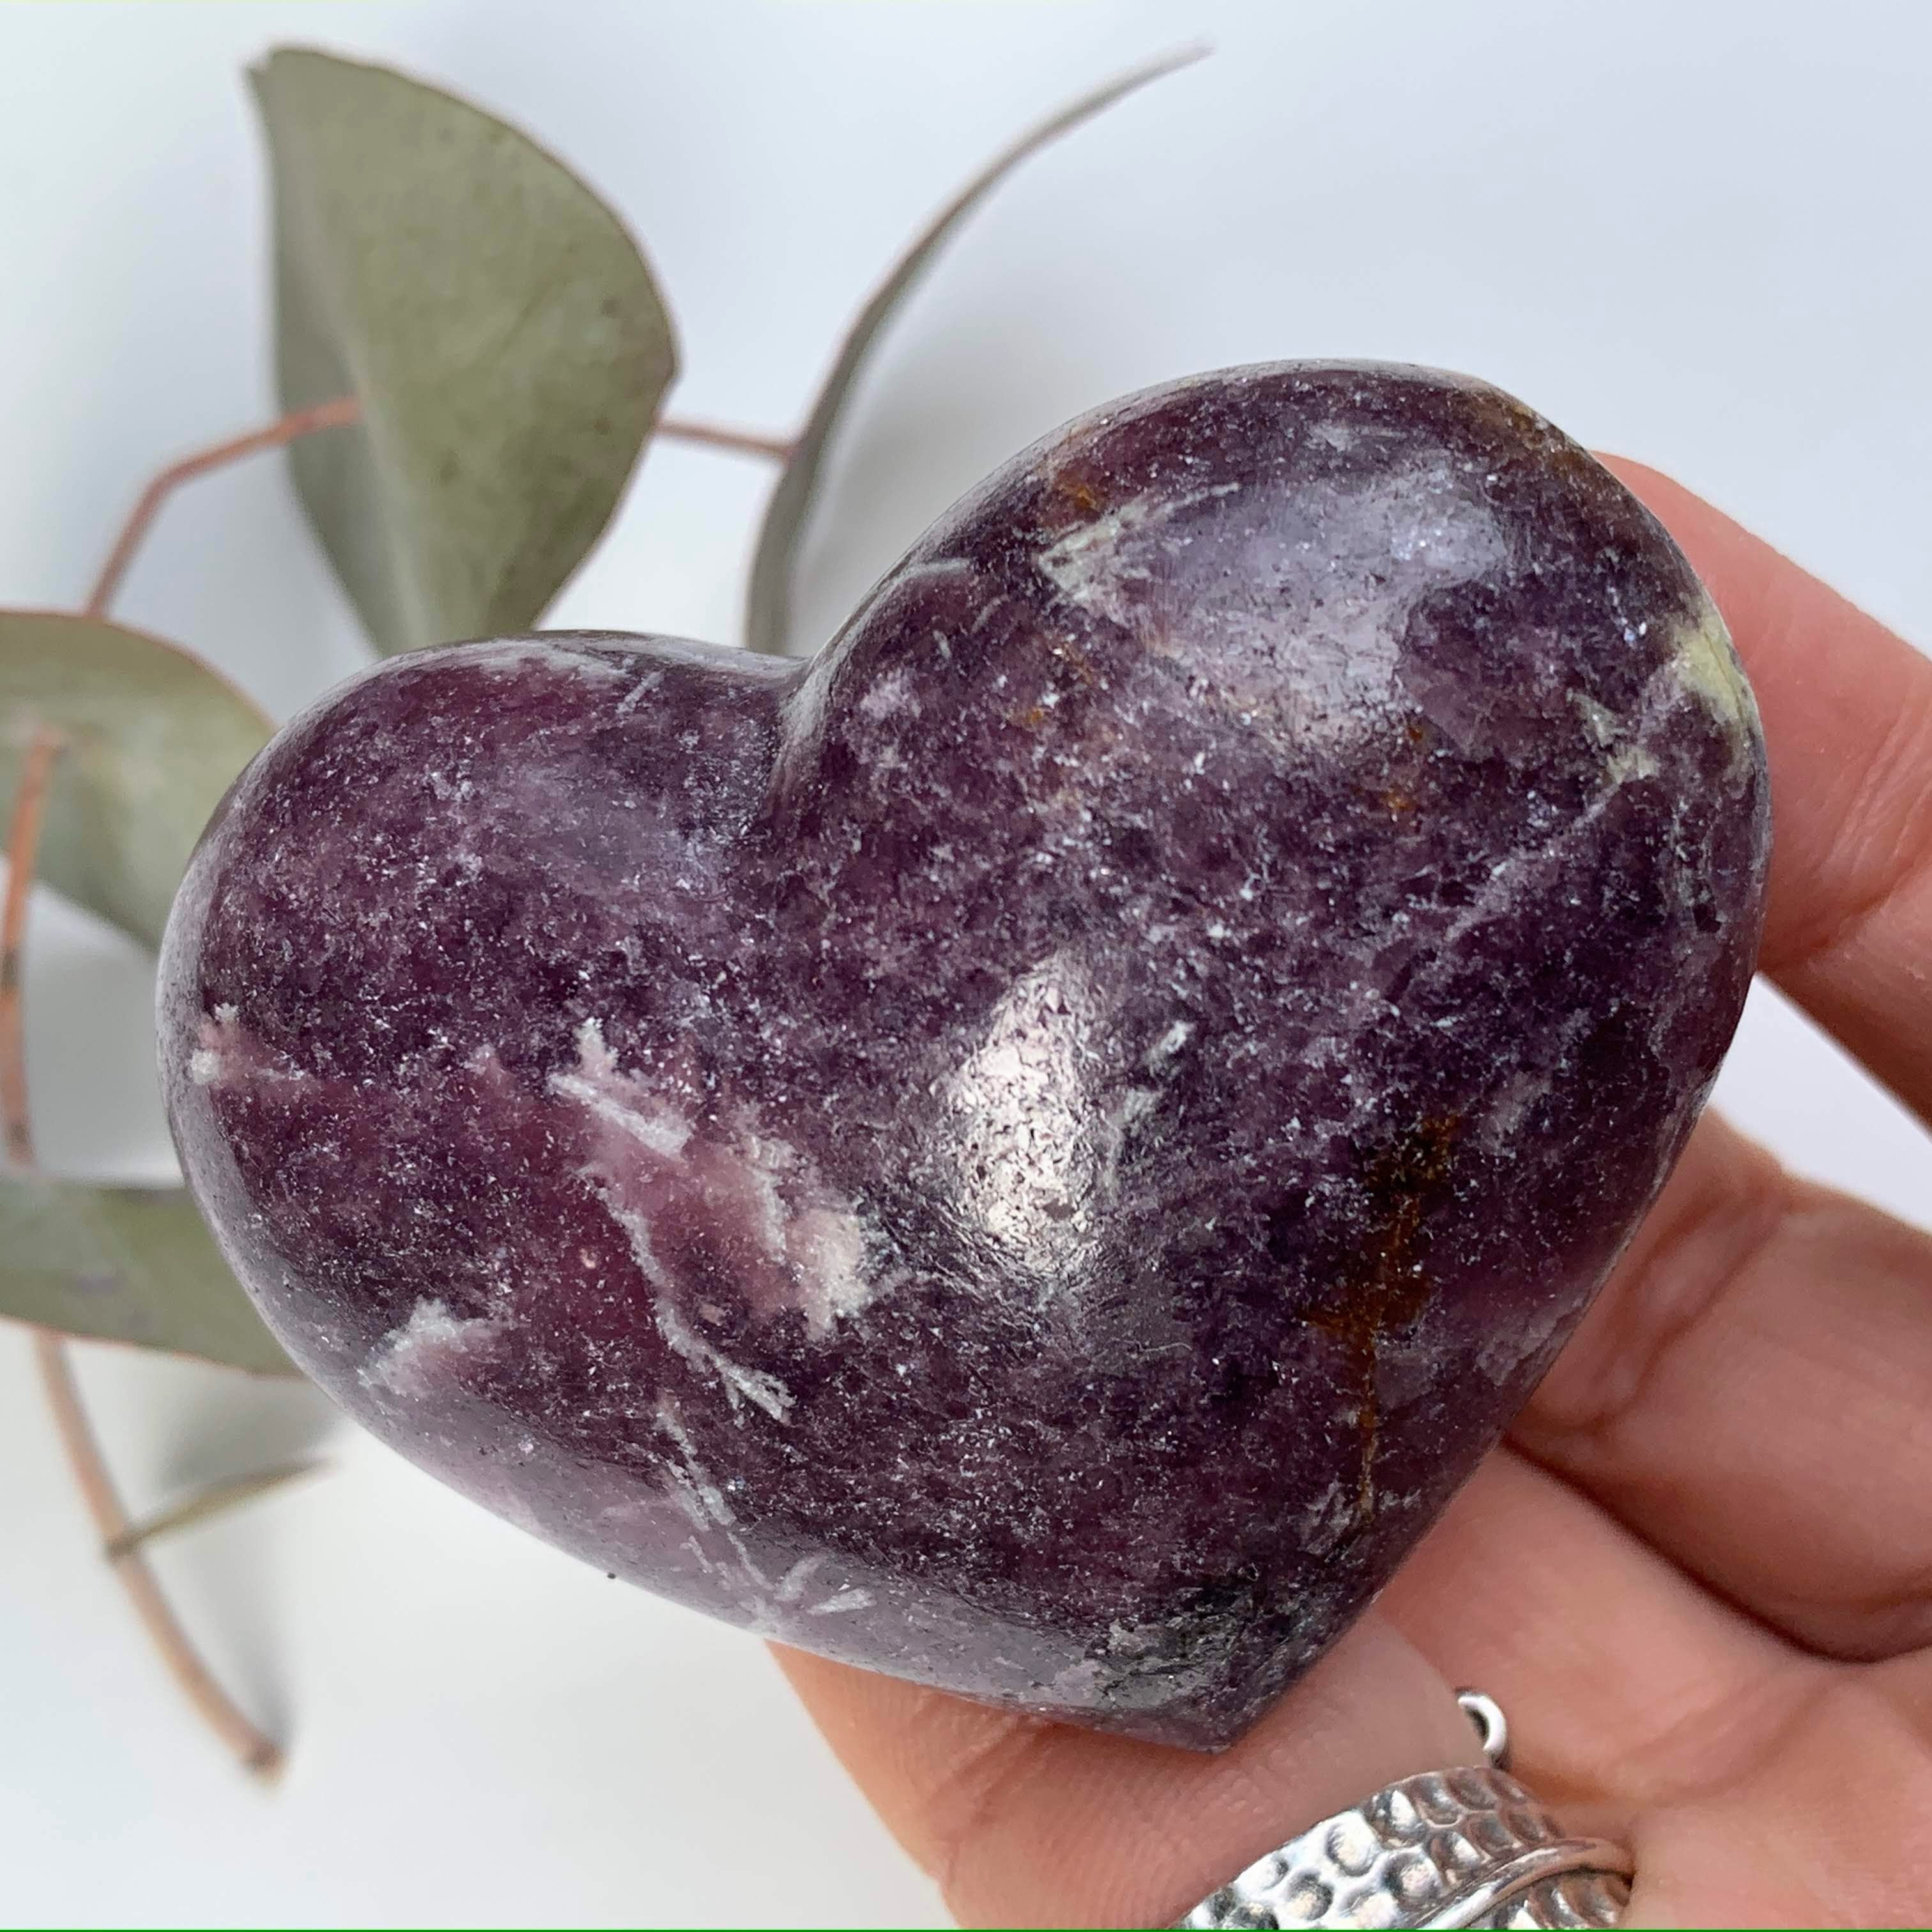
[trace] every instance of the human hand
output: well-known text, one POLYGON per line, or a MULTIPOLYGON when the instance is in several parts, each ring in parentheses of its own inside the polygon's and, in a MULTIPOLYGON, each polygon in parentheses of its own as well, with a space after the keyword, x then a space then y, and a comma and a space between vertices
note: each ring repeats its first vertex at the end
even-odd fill
MULTIPOLYGON (((1511 1715, 1516 1774, 1573 1829, 1629 1845, 1637 1869, 1626 1924, 1882 1925, 1932 1920, 1932 1238, 1847 1196, 1795 1179, 1719 1119, 1708 1116, 1628 1254, 1514 1426, 1369 1615, 1235 1747, 1204 1757, 1016 1716, 788 1650, 780 1660, 827 1737, 886 1821, 966 1924, 1168 1924, 1259 1855, 1395 1779, 1478 1756, 1451 1684, 1480 1684, 1511 1715)), ((1932 1124, 1932 663, 1717 512, 1654 472, 1613 465, 1673 532, 1724 610, 1758 694, 1770 752, 1777 837, 1761 970, 1932 1124)))

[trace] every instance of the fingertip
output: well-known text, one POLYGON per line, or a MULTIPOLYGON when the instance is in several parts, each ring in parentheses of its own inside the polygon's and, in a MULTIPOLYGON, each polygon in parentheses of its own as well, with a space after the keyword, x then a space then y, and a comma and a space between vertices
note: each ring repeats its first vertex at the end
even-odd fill
POLYGON ((1932 1120, 1932 1041, 1928 1042, 1924 962, 1932 931, 1932 662, 1874 617, 1673 479, 1623 457, 1601 459, 1664 524, 1714 596, 1758 699, 1772 778, 1775 835, 1761 968, 1922 1118, 1932 1120))

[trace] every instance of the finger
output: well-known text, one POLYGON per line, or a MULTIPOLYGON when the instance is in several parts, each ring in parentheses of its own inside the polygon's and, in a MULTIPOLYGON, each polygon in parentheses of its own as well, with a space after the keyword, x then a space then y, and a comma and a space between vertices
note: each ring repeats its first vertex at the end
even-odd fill
POLYGON ((1755 1924, 1859 1927, 1924 1925, 1932 1908, 1932 1837, 1924 1823, 1932 1809, 1932 1712, 1922 1660, 1912 1660, 1913 1682, 1901 1681, 1902 1665, 1834 1674, 1805 1700, 1755 1762, 1738 1776, 1689 1802, 1641 1821, 1634 1841, 1639 1877, 1625 1924, 1672 1927, 1755 1924))
POLYGON ((1514 1771, 1571 1827, 1622 1838, 1644 1811, 1720 1784, 1754 1760, 1813 1684, 1843 1668, 1819 1662, 1718 1600, 1561 1480, 1505 1450, 1486 1460, 1384 1592, 1380 1607, 1428 1658, 1496 1697, 1510 1720, 1514 1771))
POLYGON ((1665 524, 1711 590, 1731 629, 1762 710, 1773 783, 1774 850, 1762 969, 1922 1116, 1932 1120, 1932 662, 1777 552, 1673 482, 1636 464, 1612 458, 1611 466, 1665 524))
POLYGON ((1415 1772, 1480 1761, 1472 1730, 1442 1678, 1383 1619, 1371 1612, 1234 1746, 1212 1756, 1124 1740, 1000 1712, 796 1652, 778 1649, 778 1660, 848 1769, 911 1856, 938 1880, 950 1908, 965 1924, 1169 1924, 1247 1864, 1316 1820, 1415 1772))
POLYGON ((1876 1658, 1932 1642, 1932 1238, 1849 1198, 1790 1179, 1769 1156, 1714 1117, 1707 1118, 1628 1253, 1513 1428, 1510 1439, 1711 1586, 1805 1644, 1836 1657, 1876 1658))
POLYGON ((1825 1664, 1805 1656, 1711 1598, 1558 1479, 1506 1453, 1486 1462, 1384 1596, 1382 1606, 1426 1653, 1445 1658, 1499 1699, 1510 1720, 1516 1773, 1574 1831, 1598 1832, 1631 1847, 1637 1869, 1628 1925, 1882 1925, 1919 1924, 1932 1893, 1932 1844, 1922 1822, 1932 1809, 1932 1673, 1922 1658, 1866 1670, 1825 1664))

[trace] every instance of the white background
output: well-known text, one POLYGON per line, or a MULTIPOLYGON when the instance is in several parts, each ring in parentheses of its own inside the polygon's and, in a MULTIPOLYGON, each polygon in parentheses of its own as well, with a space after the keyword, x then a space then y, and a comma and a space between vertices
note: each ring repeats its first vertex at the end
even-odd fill
MULTIPOLYGON (((842 326, 904 237, 1017 128, 1118 68, 1199 34, 1220 50, 1031 163, 982 215, 904 317, 847 445, 808 566, 798 643, 814 642, 928 518, 998 460, 1074 411, 1146 382, 1214 364, 1303 353, 1394 357, 1468 368, 1519 392, 1583 439, 1670 467, 1918 639, 1932 638, 1931 8, 1649 0, 1606 4, 443 4, 408 6, 10 6, 0 20, 0 602, 59 607, 80 597, 121 512, 157 464, 269 416, 262 165, 238 70, 269 43, 307 38, 403 64, 513 117, 572 160, 642 236, 680 324, 686 368, 673 407, 779 431, 796 422, 842 326)), ((130 1499, 143 1508, 325 1437, 332 1473, 166 1547, 160 1566, 212 1658, 292 1753, 278 1792, 252 1788, 193 1725, 95 1561, 14 1334, 0 1330, 0 1918, 24 1923, 943 1923, 936 1895, 868 1816, 756 1644, 604 1579, 520 1535, 328 1420, 321 1399, 188 1366, 88 1350, 86 1376, 130 1499)), ((192 645, 282 714, 359 662, 358 638, 271 458, 196 484, 166 514, 118 614, 192 645)), ((44 1157, 69 1172, 158 1173, 167 1160, 147 1062, 145 965, 44 904, 34 935, 31 1076, 44 1157)), ((734 637, 750 534, 767 478, 758 464, 668 446, 652 453, 604 544, 554 610, 554 622, 734 637)), ((1897 1111, 1770 996, 1756 998, 1720 1095, 1794 1163, 1926 1218, 1932 1163, 1897 1111)))

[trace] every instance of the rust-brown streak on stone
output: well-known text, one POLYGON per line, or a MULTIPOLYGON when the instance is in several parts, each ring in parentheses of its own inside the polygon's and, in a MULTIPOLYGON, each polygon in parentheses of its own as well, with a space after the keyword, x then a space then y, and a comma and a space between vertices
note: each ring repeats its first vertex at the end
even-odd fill
POLYGON ((1380 805, 1398 824, 1413 820, 1421 805, 1430 754, 1436 738, 1423 718, 1412 714, 1402 722, 1398 747, 1391 755, 1374 794, 1380 805))
POLYGON ((1373 1514, 1372 1475, 1381 1423, 1377 1387, 1377 1346, 1384 1336, 1415 1322, 1427 1304, 1432 1287, 1421 1258, 1423 1225, 1430 1209, 1445 1195, 1460 1120, 1453 1116, 1426 1118, 1370 1161, 1364 1184, 1374 1220, 1370 1242, 1360 1257, 1360 1267, 1338 1282, 1330 1300, 1310 1314, 1310 1324, 1343 1344, 1361 1384, 1360 1412, 1363 1448, 1358 1508, 1365 1522, 1373 1514))
POLYGON ((1095 521, 1109 508, 1118 494, 1115 480, 1093 462, 1090 453, 1082 452, 1065 457, 1053 470, 1040 507, 1046 526, 1056 537, 1095 521))

